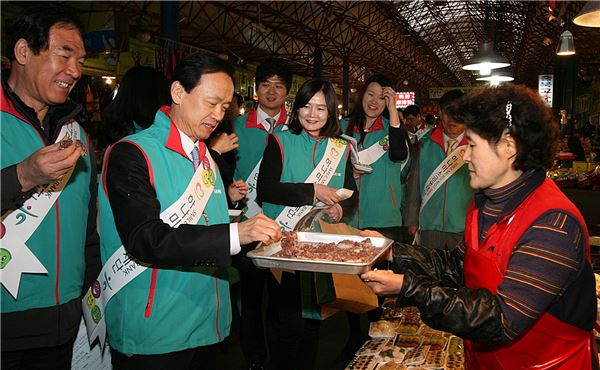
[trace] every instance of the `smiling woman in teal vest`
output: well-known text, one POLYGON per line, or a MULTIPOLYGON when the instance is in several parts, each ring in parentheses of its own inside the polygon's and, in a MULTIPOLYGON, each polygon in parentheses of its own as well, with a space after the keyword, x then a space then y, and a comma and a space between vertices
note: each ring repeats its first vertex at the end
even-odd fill
MULTIPOLYGON (((336 113, 337 108, 335 91, 330 82, 320 79, 306 81, 300 88, 295 99, 288 130, 271 135, 261 163, 258 181, 258 197, 267 216, 275 219, 283 229, 292 230, 299 220, 299 214, 307 213, 317 201, 324 203, 325 211, 337 221, 351 212, 357 198, 357 194, 350 163, 347 143, 339 137, 341 132, 336 113), (345 188, 355 191, 353 196, 342 202, 335 190, 345 188)), ((300 275, 309 273, 283 273, 280 285, 272 275, 268 281, 269 301, 267 321, 275 334, 268 337, 274 369, 313 369, 317 350, 319 321, 303 317, 300 290, 300 275)))

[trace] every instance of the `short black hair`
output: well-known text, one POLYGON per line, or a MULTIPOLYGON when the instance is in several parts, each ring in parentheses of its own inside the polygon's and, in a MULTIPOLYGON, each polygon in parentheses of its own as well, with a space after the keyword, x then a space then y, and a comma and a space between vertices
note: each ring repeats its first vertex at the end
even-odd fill
POLYGON ((234 71, 232 66, 225 61, 214 55, 196 52, 185 56, 176 67, 173 74, 173 82, 178 81, 183 87, 186 92, 190 93, 192 89, 198 85, 202 76, 206 74, 221 72, 225 73, 233 80, 234 71))
POLYGON ((456 100, 462 98, 465 94, 462 90, 456 89, 448 91, 447 92, 443 94, 439 101, 440 110, 446 114, 446 110, 447 106, 456 100))
POLYGON ((60 27, 76 29, 83 36, 83 25, 81 21, 69 7, 63 6, 43 5, 45 6, 28 6, 10 22, 7 25, 6 30, 8 35, 7 40, 7 56, 11 61, 15 59, 14 49, 15 45, 19 39, 25 39, 29 47, 35 55, 48 48, 49 36, 50 29, 55 25, 60 27))
POLYGON ((287 93, 289 94, 291 87, 293 79, 293 75, 286 61, 282 59, 276 58, 269 58, 261 63, 256 69, 255 78, 256 90, 258 90, 259 84, 266 81, 273 76, 277 76, 285 82, 287 93))
POLYGON ((550 109, 546 106, 537 92, 524 86, 508 84, 497 87, 480 87, 473 90, 447 107, 449 114, 458 121, 466 124, 467 128, 492 144, 496 145, 507 131, 517 144, 517 155, 514 164, 514 169, 525 171, 532 169, 549 169, 552 165, 558 145, 559 129, 550 109), (511 114, 506 114, 509 107, 511 114))
POLYGON ((234 92, 233 97, 233 101, 235 101, 239 107, 242 107, 244 102, 242 95, 236 92, 234 92))
POLYGON ((290 117, 291 117, 288 126, 291 132, 295 134, 300 134, 303 128, 299 120, 298 110, 306 105, 315 94, 320 91, 324 92, 328 113, 327 121, 320 131, 318 135, 329 137, 338 137, 342 134, 337 114, 337 97, 333 85, 327 80, 317 78, 306 81, 299 89, 296 94, 290 117))
POLYGON ((420 114, 420 107, 417 105, 409 105, 404 109, 403 114, 405 117, 411 115, 416 117, 416 116, 420 114))

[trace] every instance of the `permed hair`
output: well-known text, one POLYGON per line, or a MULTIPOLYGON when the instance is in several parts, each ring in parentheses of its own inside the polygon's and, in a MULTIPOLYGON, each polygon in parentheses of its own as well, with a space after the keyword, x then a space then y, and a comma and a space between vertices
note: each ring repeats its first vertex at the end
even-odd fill
POLYGON ((83 25, 81 21, 70 8, 63 6, 43 5, 45 6, 31 6, 27 7, 18 15, 13 20, 7 24, 6 30, 8 35, 6 44, 7 50, 7 56, 11 61, 15 60, 14 47, 19 39, 25 39, 29 47, 36 56, 42 51, 47 50, 48 46, 50 29, 55 25, 61 27, 75 29, 82 35, 83 33, 83 25))
POLYGON ((472 90, 462 98, 447 106, 448 113, 457 120, 466 124, 467 128, 494 145, 498 143, 506 131, 516 141, 517 153, 514 165, 515 170, 526 171, 532 169, 549 169, 552 165, 558 145, 559 130, 551 111, 545 104, 537 92, 524 86, 508 84, 497 87, 482 87, 472 90), (507 104, 512 104, 508 118, 507 104))
POLYGON ((329 137, 339 137, 341 134, 341 130, 337 115, 337 99, 334 87, 329 81, 322 79, 312 79, 305 82, 299 89, 295 97, 288 126, 291 132, 299 135, 303 128, 299 120, 298 110, 306 105, 315 94, 320 91, 324 92, 328 113, 327 121, 320 131, 319 135, 329 137))

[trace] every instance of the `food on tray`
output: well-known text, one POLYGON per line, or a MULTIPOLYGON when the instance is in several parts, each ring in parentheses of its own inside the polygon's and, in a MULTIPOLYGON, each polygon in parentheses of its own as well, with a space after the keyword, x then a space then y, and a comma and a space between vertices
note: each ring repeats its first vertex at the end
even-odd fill
POLYGON ((402 318, 402 313, 404 309, 401 307, 396 307, 394 302, 394 305, 384 306, 383 309, 381 317, 384 319, 397 318, 402 318))
POLYGON ((404 365, 421 365, 424 363, 430 348, 429 346, 421 346, 413 349, 409 352, 406 355, 403 362, 404 365))
POLYGON ((381 250, 373 246, 372 241, 368 238, 361 241, 343 240, 336 243, 299 242, 295 232, 285 232, 281 244, 282 250, 273 255, 274 257, 293 258, 297 259, 316 260, 358 263, 366 263, 372 261, 378 255, 381 250))
POLYGON ((346 368, 346 370, 369 370, 373 369, 377 366, 378 360, 375 355, 369 355, 365 356, 356 356, 350 363, 346 368))
POLYGON ((446 354, 444 351, 440 350, 432 350, 431 347, 429 351, 427 354, 425 361, 422 365, 423 367, 432 368, 440 368, 444 367, 446 359, 446 354))
POLYGON ((407 368, 405 365, 399 364, 395 362, 391 361, 387 362, 382 365, 380 364, 377 368, 377 370, 406 370, 407 368))
POLYGON ((388 338, 377 338, 375 339, 367 340, 356 353, 357 356, 361 356, 365 355, 376 354, 380 352, 388 342, 388 338))
POLYGON ((369 336, 373 338, 386 337, 390 338, 396 336, 396 331, 394 325, 388 321, 384 320, 378 320, 380 321, 370 323, 369 336))
POLYGON ((391 346, 389 343, 380 351, 379 356, 383 362, 394 362, 398 364, 402 363, 405 356, 411 349, 409 348, 404 348, 398 347, 392 344, 391 346))

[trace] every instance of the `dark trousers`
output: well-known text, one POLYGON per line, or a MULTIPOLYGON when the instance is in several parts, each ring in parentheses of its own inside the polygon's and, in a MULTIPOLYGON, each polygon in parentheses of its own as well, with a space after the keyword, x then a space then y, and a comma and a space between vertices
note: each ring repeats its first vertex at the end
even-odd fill
POLYGON ((264 365, 267 356, 266 339, 263 316, 263 296, 266 278, 267 274, 270 274, 269 270, 260 269, 253 265, 252 261, 246 255, 247 251, 252 249, 256 246, 256 242, 247 246, 243 246, 242 252, 234 258, 233 265, 240 271, 241 297, 241 308, 240 341, 243 354, 249 364, 259 364, 264 365))
POLYGON ((2 369, 11 370, 15 369, 32 370, 71 370, 71 364, 75 337, 74 337, 66 343, 58 346, 12 351, 1 351, 1 365, 2 369))
POLYGON ((187 370, 216 370, 216 345, 209 345, 170 353, 153 355, 136 355, 128 356, 117 351, 111 348, 111 354, 113 370, 187 370))
POLYGON ((302 317, 300 282, 298 272, 294 274, 283 272, 281 284, 270 274, 267 280, 267 284, 269 296, 269 302, 267 312, 267 321, 269 349, 271 354, 272 366, 273 370, 310 370, 315 368, 318 344, 320 320, 306 319, 302 317))

